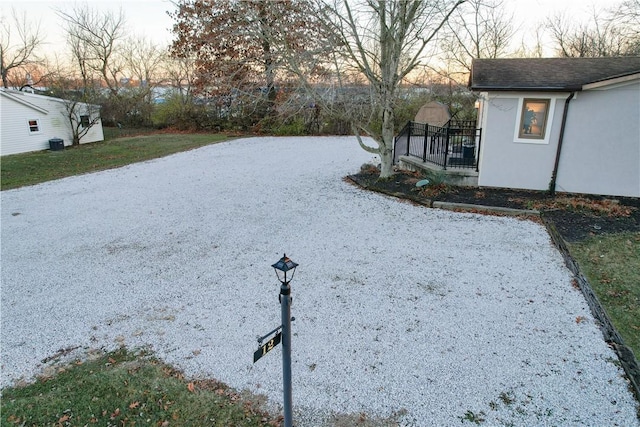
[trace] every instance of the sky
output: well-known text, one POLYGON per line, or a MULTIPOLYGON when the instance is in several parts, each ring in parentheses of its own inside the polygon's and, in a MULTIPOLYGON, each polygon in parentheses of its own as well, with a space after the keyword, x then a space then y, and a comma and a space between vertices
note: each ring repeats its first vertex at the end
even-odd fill
MULTIPOLYGON (((165 13, 176 8, 171 0, 130 0, 126 1, 116 0, 109 1, 99 0, 88 0, 87 3, 93 8, 99 10, 110 10, 117 12, 119 8, 123 9, 127 22, 128 28, 133 35, 139 36, 143 35, 161 45, 168 45, 171 41, 171 35, 172 19, 165 13)), ((577 20, 588 19, 594 6, 597 9, 605 9, 619 3, 623 0, 504 0, 506 11, 514 13, 514 22, 521 31, 526 33, 527 29, 533 29, 548 16, 558 13, 570 11, 572 17, 577 20)), ((46 50, 59 52, 65 49, 61 18, 56 15, 55 9, 69 10, 78 2, 55 0, 11 0, 4 1, 0 13, 1 19, 8 19, 13 7, 20 16, 25 11, 28 15, 28 19, 40 23, 42 32, 47 40, 46 50)))
MULTIPOLYGON (((127 29, 134 35, 139 36, 143 35, 159 44, 169 44, 171 40, 172 19, 167 15, 167 11, 176 9, 171 0, 139 0, 119 1, 89 0, 85 2, 96 10, 117 12, 120 8, 123 10, 127 25, 127 29)), ((65 41, 62 28, 62 19, 55 13, 56 9, 69 11, 77 4, 82 4, 82 2, 51 0, 4 1, 1 11, 2 19, 6 19, 13 7, 20 17, 23 12, 27 12, 27 19, 34 22, 40 22, 40 28, 47 42, 47 50, 61 51, 65 49, 65 41)))

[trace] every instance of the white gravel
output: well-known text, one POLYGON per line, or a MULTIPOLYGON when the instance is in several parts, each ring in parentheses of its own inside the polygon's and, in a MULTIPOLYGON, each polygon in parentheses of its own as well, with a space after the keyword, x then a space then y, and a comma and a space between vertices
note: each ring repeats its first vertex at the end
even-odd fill
POLYGON ((611 349, 606 345, 581 293, 571 285, 572 278, 542 225, 523 220, 429 209, 358 189, 341 180, 372 158, 351 138, 327 138, 257 138, 237 140, 115 170, 75 177, 1 193, 2 247, 1 326, 2 386, 33 378, 46 367, 42 360, 65 348, 80 347, 68 357, 79 357, 91 348, 151 347, 158 356, 194 377, 215 377, 235 388, 267 395, 273 406, 282 402, 281 355, 279 348, 252 364, 257 338, 279 325, 278 282, 270 266, 285 252, 300 265, 293 281, 293 388, 296 425, 319 426, 336 414, 348 423, 349 415, 419 426, 470 425, 474 415, 490 426, 638 426, 636 404, 611 349))

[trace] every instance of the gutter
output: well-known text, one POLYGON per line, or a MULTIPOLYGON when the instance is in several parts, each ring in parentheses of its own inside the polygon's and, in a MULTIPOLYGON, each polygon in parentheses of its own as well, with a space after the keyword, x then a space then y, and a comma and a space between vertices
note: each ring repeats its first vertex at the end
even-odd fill
POLYGON ((575 97, 576 92, 572 91, 569 96, 565 101, 562 120, 561 125, 557 149, 554 166, 551 179, 549 186, 549 192, 551 196, 555 196, 557 173, 558 173, 559 163, 562 147, 569 105, 570 101, 575 97))
POLYGON ((488 86, 476 85, 470 85, 469 87, 472 91, 483 92, 487 91, 496 92, 558 92, 579 91, 583 89, 583 86, 579 85, 565 86, 551 86, 547 87, 543 86, 533 86, 529 87, 513 86, 514 87, 486 85, 488 86))

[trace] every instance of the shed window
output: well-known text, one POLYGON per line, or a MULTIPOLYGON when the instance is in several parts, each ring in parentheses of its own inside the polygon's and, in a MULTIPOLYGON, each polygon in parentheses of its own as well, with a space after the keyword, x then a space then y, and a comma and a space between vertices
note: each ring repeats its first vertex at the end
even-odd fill
POLYGON ((518 137, 524 139, 544 140, 547 125, 550 102, 550 99, 527 99, 523 99, 518 137))
POLYGON ((31 119, 33 120, 28 120, 29 129, 30 133, 36 133, 40 131, 39 126, 39 121, 36 119, 31 119))
POLYGON ((83 129, 89 127, 90 121, 90 119, 88 115, 81 115, 80 118, 80 123, 83 129))

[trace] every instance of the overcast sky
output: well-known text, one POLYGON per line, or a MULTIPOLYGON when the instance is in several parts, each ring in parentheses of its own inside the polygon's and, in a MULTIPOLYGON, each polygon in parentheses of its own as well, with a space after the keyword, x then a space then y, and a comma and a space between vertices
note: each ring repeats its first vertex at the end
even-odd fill
MULTIPOLYGON (((88 3, 95 9, 116 11, 121 7, 125 14, 129 30, 136 35, 144 35, 160 44, 169 44, 172 37, 170 31, 173 22, 166 12, 175 8, 171 0, 137 0, 119 1, 89 0, 88 3)), ((507 10, 514 13, 515 23, 523 32, 534 27, 546 17, 559 12, 570 12, 570 16, 577 20, 586 20, 591 15, 593 8, 604 9, 619 3, 623 0, 505 0, 505 6, 507 10)), ((54 0, 25 0, 15 1, 4 1, 0 13, 3 20, 8 18, 12 7, 20 14, 27 12, 30 19, 41 24, 41 29, 44 34, 48 44, 46 50, 59 52, 65 50, 60 18, 55 13, 55 9, 69 10, 78 2, 54 0)))

